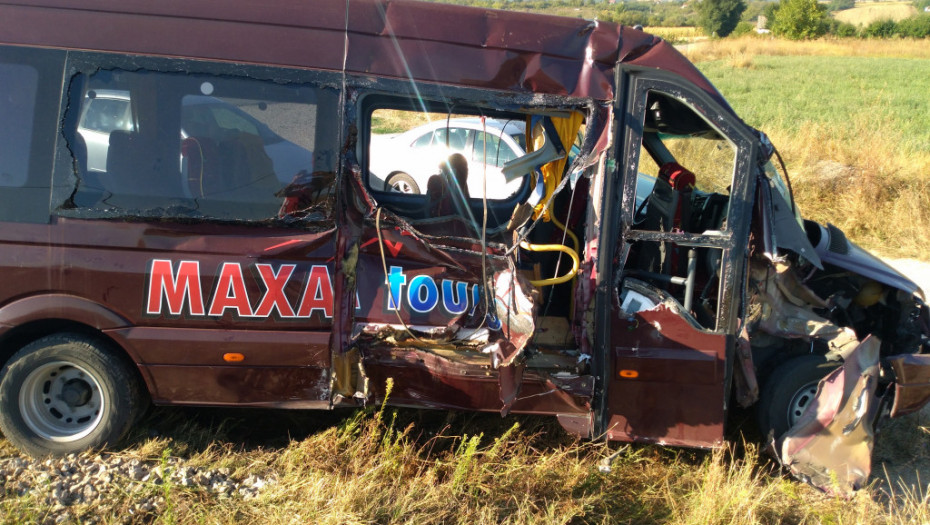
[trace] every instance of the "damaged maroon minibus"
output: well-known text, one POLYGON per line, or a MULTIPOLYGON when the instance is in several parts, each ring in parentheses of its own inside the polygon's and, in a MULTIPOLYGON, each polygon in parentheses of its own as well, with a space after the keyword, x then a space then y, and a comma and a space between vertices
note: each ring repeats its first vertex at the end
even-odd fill
POLYGON ((791 472, 829 491, 851 491, 868 478, 874 424, 921 408, 930 394, 928 310, 919 287, 858 247, 836 228, 802 220, 778 154, 764 134, 746 125, 705 77, 668 43, 638 30, 594 21, 405 1, 84 0, 0 0, 0 358, 0 427, 10 442, 31 455, 63 454, 118 441, 149 404, 330 409, 382 403, 391 378, 390 405, 553 415, 569 432, 587 438, 699 447, 721 446, 729 408, 755 406, 759 424, 791 472))

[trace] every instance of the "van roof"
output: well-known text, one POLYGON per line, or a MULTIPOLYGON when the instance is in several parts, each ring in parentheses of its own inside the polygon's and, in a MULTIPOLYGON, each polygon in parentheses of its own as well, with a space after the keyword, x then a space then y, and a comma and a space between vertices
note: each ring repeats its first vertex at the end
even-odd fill
POLYGON ((0 0, 0 43, 180 57, 320 69, 511 91, 567 95, 609 100, 614 96, 615 67, 620 63, 660 69, 681 75, 727 106, 720 94, 689 61, 664 40, 631 28, 609 23, 528 13, 403 0, 157 0, 82 0, 78 6, 71 0, 0 0))

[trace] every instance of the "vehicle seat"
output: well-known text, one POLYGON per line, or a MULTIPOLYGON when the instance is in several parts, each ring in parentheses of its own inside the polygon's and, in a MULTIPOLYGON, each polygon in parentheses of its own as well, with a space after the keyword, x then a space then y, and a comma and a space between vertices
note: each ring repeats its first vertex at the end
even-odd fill
POLYGON ((439 174, 431 176, 428 180, 426 192, 427 198, 427 212, 429 217, 438 217, 452 215, 463 215, 469 197, 467 185, 468 169, 468 162, 462 154, 454 153, 446 160, 440 163, 439 174))
POLYGON ((274 171, 273 162, 266 152, 261 137, 247 133, 236 133, 218 142, 218 174, 210 181, 207 197, 214 193, 231 200, 256 200, 256 192, 275 194, 283 185, 278 181, 274 171))
MULTIPOLYGON (((688 231, 691 219, 691 198, 696 180, 695 175, 678 163, 668 162, 661 166, 653 189, 646 202, 647 206, 641 229, 665 232, 688 231)), ((677 246, 667 246, 666 241, 658 244, 646 243, 640 254, 639 268, 647 271, 675 275, 679 267, 679 258, 677 246)))
POLYGON ((687 231, 690 224, 691 210, 691 196, 697 179, 694 174, 676 162, 667 162, 660 167, 656 183, 648 200, 647 221, 653 224, 656 230, 665 232, 676 231, 687 231))
POLYGON ((102 178, 105 189, 117 196, 126 195, 148 197, 182 197, 183 193, 180 188, 180 175, 177 158, 165 160, 159 154, 160 143, 157 135, 145 135, 135 132, 116 130, 110 133, 107 155, 107 175, 102 178))

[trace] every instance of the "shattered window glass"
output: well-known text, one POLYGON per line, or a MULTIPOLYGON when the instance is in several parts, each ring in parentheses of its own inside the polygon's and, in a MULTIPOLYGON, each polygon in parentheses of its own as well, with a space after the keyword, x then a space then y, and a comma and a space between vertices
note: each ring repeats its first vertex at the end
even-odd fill
POLYGON ((69 111, 77 111, 76 128, 61 130, 71 151, 87 151, 85 156, 76 155, 75 172, 56 179, 56 186, 64 184, 68 196, 56 209, 59 214, 110 218, 133 217, 254 221, 285 220, 327 215, 334 192, 336 137, 316 133, 320 107, 337 107, 336 92, 303 85, 293 85, 229 76, 194 75, 112 69, 74 76, 71 83, 69 111))

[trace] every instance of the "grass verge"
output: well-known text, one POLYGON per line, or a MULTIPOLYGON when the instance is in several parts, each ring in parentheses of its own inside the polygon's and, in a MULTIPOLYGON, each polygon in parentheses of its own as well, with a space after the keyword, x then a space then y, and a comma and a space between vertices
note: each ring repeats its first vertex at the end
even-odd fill
MULTIPOLYGON (((600 472, 597 462, 618 450, 602 443, 580 443, 567 436, 551 418, 521 417, 405 410, 362 410, 349 413, 285 413, 279 412, 158 409, 119 455, 172 469, 199 465, 227 471, 231 480, 255 475, 271 481, 252 498, 172 484, 136 486, 118 478, 108 487, 115 495, 106 506, 69 509, 73 522, 130 523, 562 523, 676 523, 680 524, 833 523, 887 524, 926 523, 930 517, 926 499, 914 489, 882 490, 877 481, 850 501, 828 497, 786 477, 751 444, 708 452, 629 445, 621 447, 610 472, 600 472), (135 500, 156 494, 160 497, 157 508, 139 511, 135 500)), ((33 493, 17 494, 7 490, 0 502, 0 518, 7 522, 42 522, 55 509, 33 493)))

